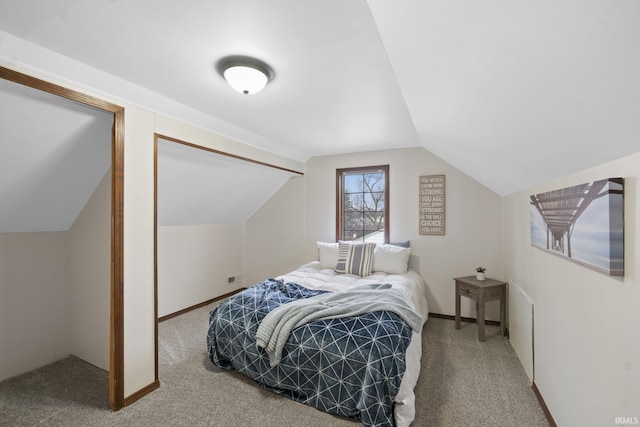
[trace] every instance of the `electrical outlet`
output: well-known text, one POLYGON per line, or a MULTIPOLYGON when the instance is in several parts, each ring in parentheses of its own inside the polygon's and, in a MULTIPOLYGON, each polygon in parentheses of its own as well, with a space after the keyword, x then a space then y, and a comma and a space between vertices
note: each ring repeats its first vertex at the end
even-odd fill
POLYGON ((232 285, 241 282, 242 280, 241 274, 235 274, 237 275, 229 276, 227 279, 227 284, 230 285, 232 285))

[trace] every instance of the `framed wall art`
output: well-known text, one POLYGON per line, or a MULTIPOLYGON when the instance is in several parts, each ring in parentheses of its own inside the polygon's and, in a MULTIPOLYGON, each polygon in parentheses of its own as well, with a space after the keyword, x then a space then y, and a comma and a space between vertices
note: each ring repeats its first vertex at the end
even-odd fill
POLYGON ((624 178, 609 178, 538 194, 530 195, 531 245, 608 275, 613 276, 624 276, 624 178))

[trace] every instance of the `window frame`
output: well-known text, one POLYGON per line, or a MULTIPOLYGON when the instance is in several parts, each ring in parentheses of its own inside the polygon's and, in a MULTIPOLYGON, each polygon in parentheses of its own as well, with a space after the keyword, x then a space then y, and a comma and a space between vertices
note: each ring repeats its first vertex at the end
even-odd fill
POLYGON ((389 165, 377 165, 375 166, 369 166, 345 168, 336 169, 336 241, 344 240, 342 235, 344 212, 344 201, 343 197, 344 191, 344 179, 345 175, 364 173, 374 173, 383 172, 384 176, 384 243, 389 243, 390 239, 390 219, 389 204, 390 197, 389 180, 389 165))

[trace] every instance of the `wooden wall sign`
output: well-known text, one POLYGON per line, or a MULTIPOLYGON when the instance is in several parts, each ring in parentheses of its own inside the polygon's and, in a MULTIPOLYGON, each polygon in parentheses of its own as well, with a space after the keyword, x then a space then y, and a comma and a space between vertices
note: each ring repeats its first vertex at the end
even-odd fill
POLYGON ((445 235, 445 175, 427 175, 419 177, 419 234, 424 235, 445 235))

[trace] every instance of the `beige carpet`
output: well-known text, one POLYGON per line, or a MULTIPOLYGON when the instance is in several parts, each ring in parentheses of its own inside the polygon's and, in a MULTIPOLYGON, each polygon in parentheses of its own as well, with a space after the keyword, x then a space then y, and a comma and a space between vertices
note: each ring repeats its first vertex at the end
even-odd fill
MULTIPOLYGON (((264 390, 242 375, 217 369, 207 358, 205 342, 208 314, 213 304, 160 323, 160 388, 132 405, 117 412, 110 412, 108 408, 108 374, 101 370, 73 356, 48 366, 0 383, 0 426, 294 426, 317 427, 336 426, 358 426, 359 422, 330 415, 264 390)), ((497 334, 497 327, 487 327, 487 342, 477 342, 477 325, 464 323, 460 331, 454 330, 453 321, 431 318, 424 327, 422 371, 416 390, 417 414, 414 426, 548 426, 522 367, 507 340, 497 334)))

